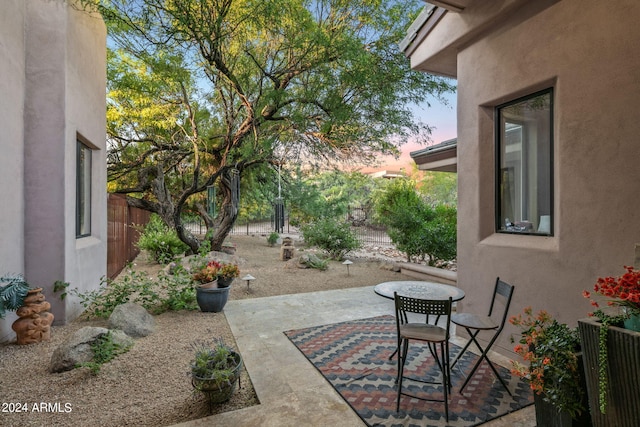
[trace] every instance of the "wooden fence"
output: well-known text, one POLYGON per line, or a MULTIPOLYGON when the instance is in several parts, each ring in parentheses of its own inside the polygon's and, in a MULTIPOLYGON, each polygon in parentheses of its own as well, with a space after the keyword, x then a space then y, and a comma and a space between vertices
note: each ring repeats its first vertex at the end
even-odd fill
POLYGON ((108 213, 108 240, 107 263, 107 277, 114 278, 125 267, 128 262, 132 261, 139 252, 139 250, 136 245, 139 237, 139 232, 131 226, 134 225, 145 225, 149 220, 150 212, 141 209, 128 206, 125 197, 121 195, 109 194, 107 207, 108 213))

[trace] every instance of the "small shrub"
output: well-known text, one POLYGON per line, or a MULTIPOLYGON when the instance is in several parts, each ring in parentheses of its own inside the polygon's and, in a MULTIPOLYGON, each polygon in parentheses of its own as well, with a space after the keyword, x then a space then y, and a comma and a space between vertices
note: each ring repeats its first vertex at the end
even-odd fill
POLYGON ((277 242, 280 236, 279 235, 277 232, 272 232, 267 238, 267 242, 270 247, 274 246, 277 242))
POLYGON ((188 250, 188 246, 179 239, 175 230, 170 228, 162 222, 161 218, 157 215, 153 214, 141 234, 137 246, 141 249, 149 251, 156 262, 164 265, 169 263, 175 259, 177 255, 181 254, 188 250))
POLYGON ((312 254, 301 257, 300 262, 306 265, 311 268, 318 269, 324 271, 328 269, 329 259, 323 259, 315 255, 312 254))
POLYGON ((376 203, 376 219, 387 227, 387 231, 394 244, 400 251, 405 252, 409 262, 412 258, 427 259, 429 265, 435 266, 439 263, 456 259, 456 208, 445 205, 432 206, 424 201, 414 188, 415 184, 408 180, 395 180, 385 190, 378 193, 376 203))
POLYGON ((342 260, 347 253, 362 246, 355 233, 351 229, 349 224, 345 222, 341 222, 331 218, 320 218, 313 223, 304 225, 301 228, 302 234, 305 241, 308 245, 316 246, 326 252, 331 259, 342 260))
POLYGON ((119 280, 115 281, 103 278, 98 289, 82 293, 75 289, 71 289, 69 293, 78 297, 82 306, 86 309, 85 314, 88 318, 95 317, 108 318, 116 307, 127 302, 133 302, 139 304, 153 314, 158 314, 172 310, 192 310, 197 308, 195 292, 190 275, 184 269, 180 268, 172 274, 166 274, 161 271, 156 280, 141 272, 130 271, 119 280))
POLYGON ((111 332, 110 331, 105 334, 100 336, 91 346, 93 353, 93 357, 91 361, 78 364, 77 367, 87 367, 93 375, 98 375, 102 365, 110 361, 119 355, 125 353, 130 350, 131 346, 123 346, 114 342, 111 332))
POLYGON ((175 272, 172 275, 160 274, 158 278, 158 284, 160 288, 165 290, 166 294, 161 294, 157 305, 150 310, 155 314, 159 314, 168 311, 193 310, 198 308, 196 299, 196 295, 191 278, 185 271, 175 272))

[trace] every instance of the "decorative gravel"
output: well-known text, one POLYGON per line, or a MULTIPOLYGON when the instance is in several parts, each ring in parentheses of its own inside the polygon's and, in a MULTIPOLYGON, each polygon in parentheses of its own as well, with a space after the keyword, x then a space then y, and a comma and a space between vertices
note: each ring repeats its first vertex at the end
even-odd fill
MULTIPOLYGON (((180 311, 155 316, 157 331, 152 335, 137 339, 132 349, 103 366, 95 377, 86 367, 54 375, 48 371, 53 350, 76 330, 85 326, 106 326, 106 321, 78 319, 66 325, 53 327, 51 341, 25 346, 8 343, 0 345, 0 426, 164 426, 259 404, 249 377, 243 369, 240 388, 227 403, 215 405, 211 413, 205 397, 193 392, 188 368, 193 354, 191 345, 195 340, 221 337, 230 345, 237 348, 224 314, 180 311)), ((230 293, 230 300, 373 285, 384 280, 398 280, 401 276, 391 270, 394 260, 402 260, 393 249, 368 247, 351 255, 352 264, 348 276, 344 265, 336 261, 331 262, 327 271, 297 268, 295 261, 280 262, 280 247, 268 247, 265 236, 232 236, 230 240, 237 246, 236 256, 240 261, 241 277, 248 273, 256 278, 247 290, 246 282, 236 279, 230 293)), ((161 267, 153 263, 143 254, 135 262, 134 269, 156 274, 161 267)), ((305 251, 296 241, 297 255, 305 251)))

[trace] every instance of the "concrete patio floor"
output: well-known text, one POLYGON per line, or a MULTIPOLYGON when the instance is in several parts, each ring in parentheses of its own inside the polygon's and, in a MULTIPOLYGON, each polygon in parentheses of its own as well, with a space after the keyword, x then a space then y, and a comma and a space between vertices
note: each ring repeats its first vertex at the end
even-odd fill
MULTIPOLYGON (((365 426, 358 416, 314 367, 284 335, 283 331, 371 317, 393 313, 393 302, 375 294, 372 287, 357 288, 272 297, 229 301, 224 310, 258 397, 261 404, 239 410, 220 414, 179 424, 183 427, 212 426, 293 427, 304 426, 365 426)), ((524 409, 482 425, 488 427, 536 427, 533 405, 524 409)), ((495 362, 505 365, 509 360, 499 355, 490 358, 495 362)))

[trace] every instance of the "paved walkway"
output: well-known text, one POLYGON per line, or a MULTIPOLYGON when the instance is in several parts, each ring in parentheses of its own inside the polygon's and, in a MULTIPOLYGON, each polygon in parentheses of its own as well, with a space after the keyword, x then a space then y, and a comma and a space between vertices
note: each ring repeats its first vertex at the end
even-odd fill
MULTIPOLYGON (((224 310, 258 397, 261 404, 246 408, 180 424, 181 427, 211 426, 291 427, 308 426, 331 426, 338 427, 365 426, 363 422, 333 388, 286 337, 283 331, 389 314, 393 314, 393 302, 375 294, 372 287, 347 289, 252 299, 229 301, 224 310)), ((535 416, 532 405, 520 411, 485 424, 486 427, 535 427, 535 416)), ((498 363, 506 363, 505 358, 491 358, 498 363)))

